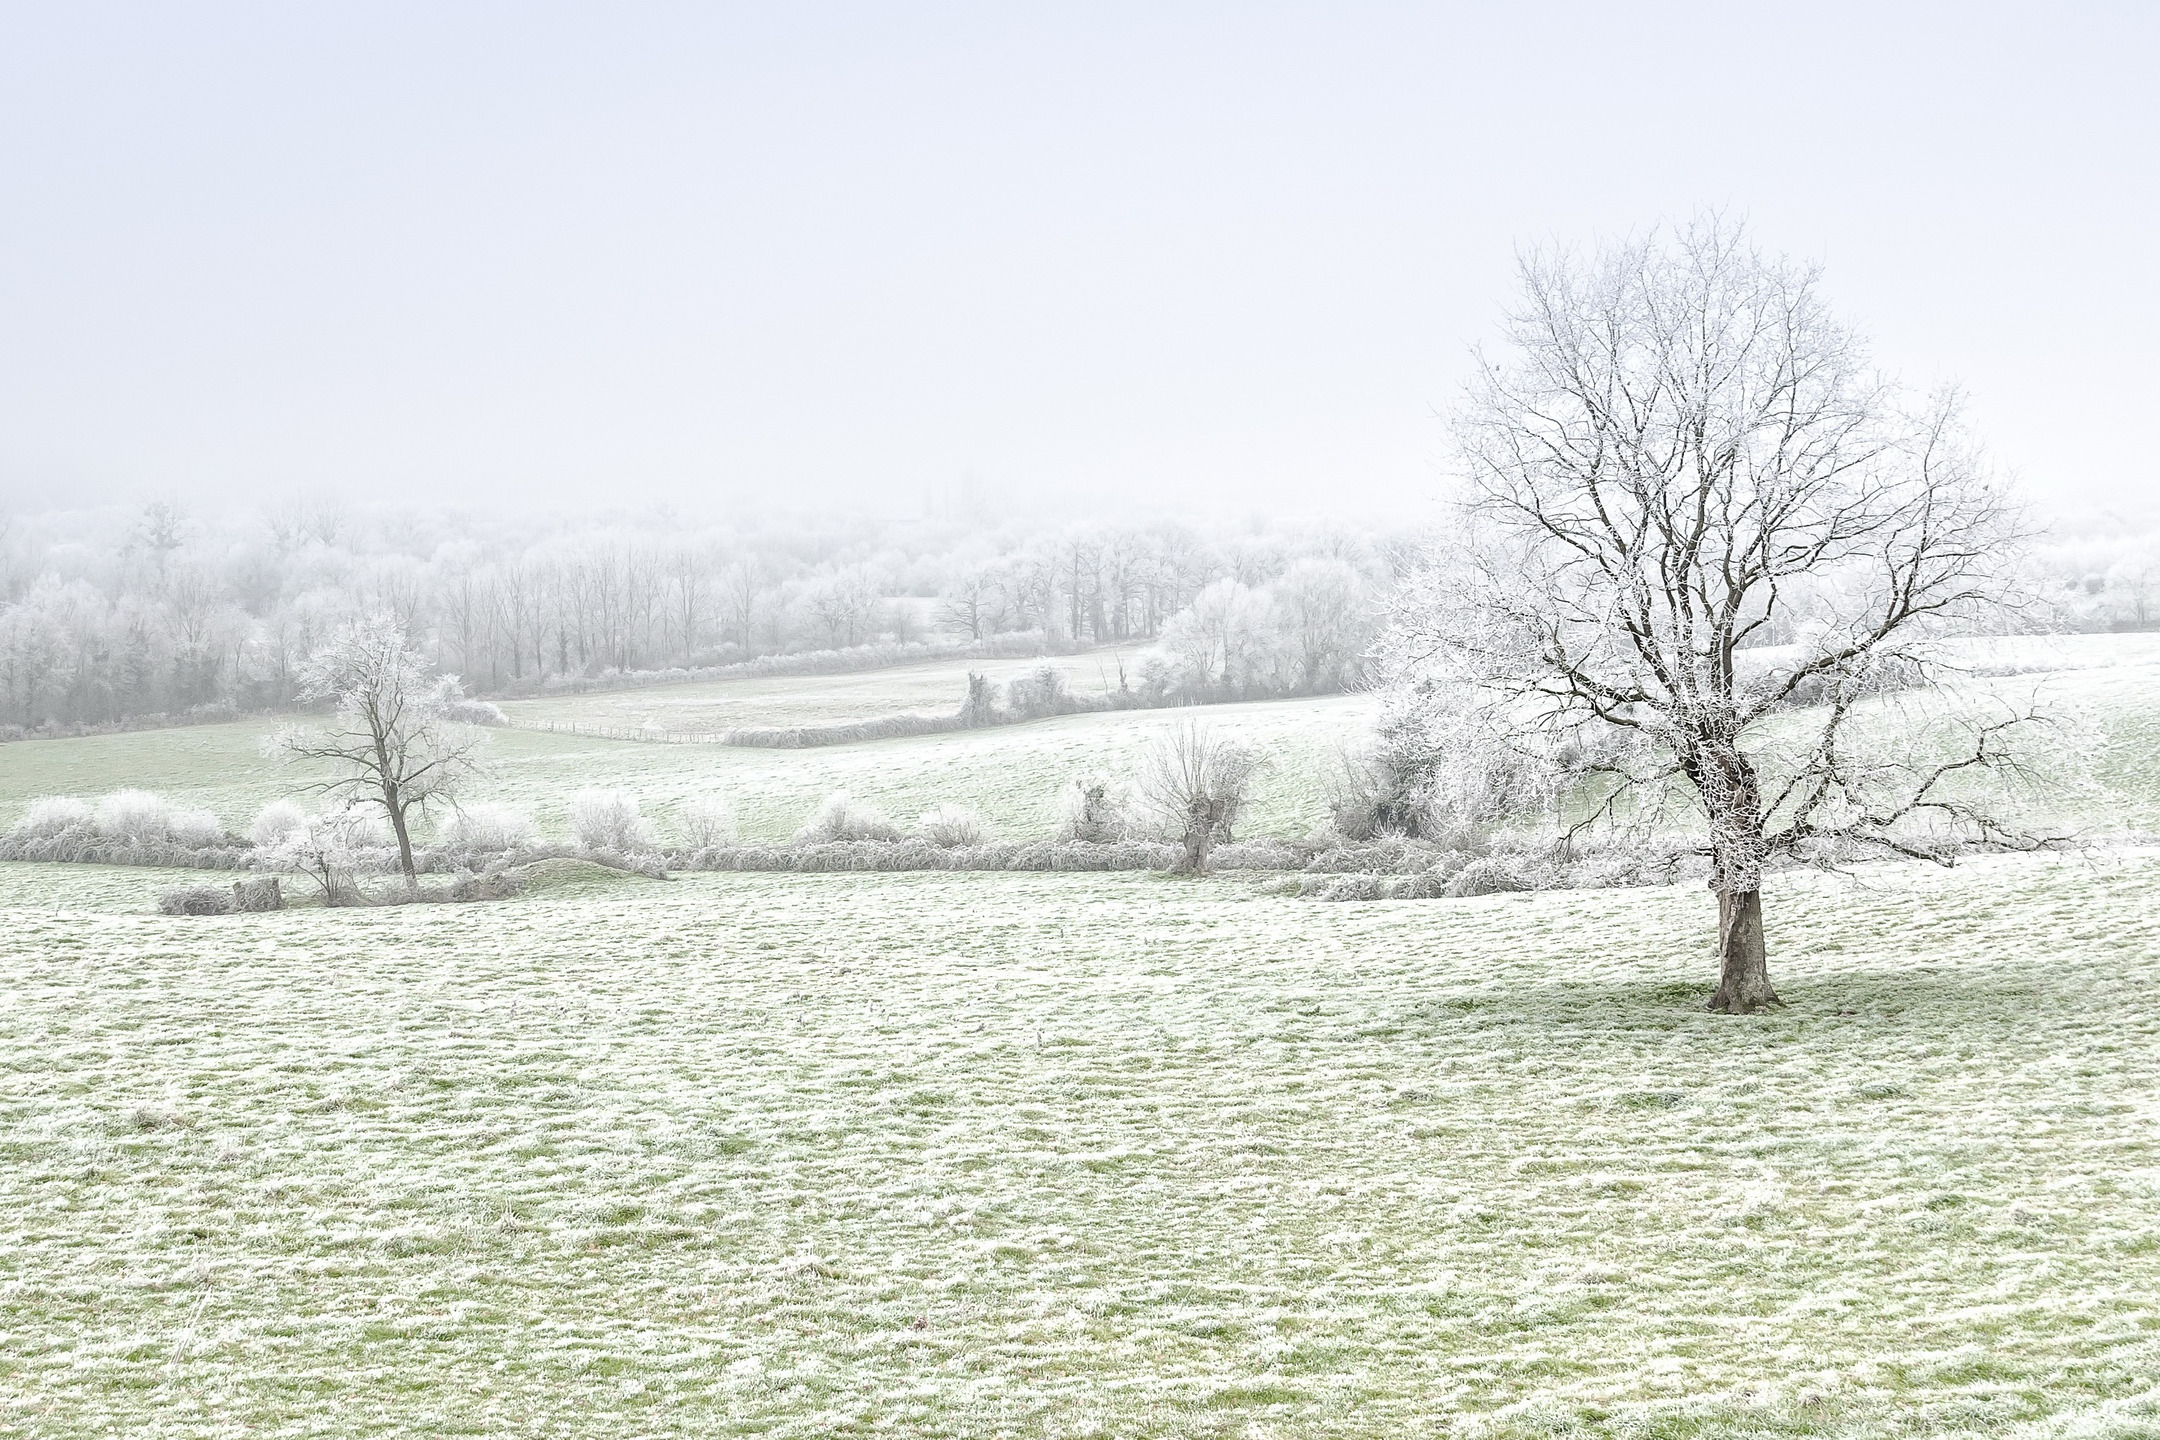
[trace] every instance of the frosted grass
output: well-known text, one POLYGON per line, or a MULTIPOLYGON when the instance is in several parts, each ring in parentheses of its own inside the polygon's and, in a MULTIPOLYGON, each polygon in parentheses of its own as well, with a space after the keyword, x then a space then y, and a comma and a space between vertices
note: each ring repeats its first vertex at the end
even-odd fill
POLYGON ((2149 1435, 2160 1422, 2160 854, 2122 851, 2096 864, 2037 858, 1775 880, 1767 918, 1785 1014, 1743 1021, 1698 1013, 1710 983, 1708 897, 1691 889, 1324 907, 1150 876, 597 876, 487 911, 430 907, 169 920, 138 913, 162 876, 75 866, 1 866, 0 1430, 42 1435, 540 1435, 2149 1435))

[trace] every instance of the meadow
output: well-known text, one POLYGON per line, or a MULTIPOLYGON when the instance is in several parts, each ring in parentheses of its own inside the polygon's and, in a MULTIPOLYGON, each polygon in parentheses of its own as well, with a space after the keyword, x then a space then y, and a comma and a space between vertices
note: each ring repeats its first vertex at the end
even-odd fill
MULTIPOLYGON (((1154 710, 1081 715, 982 730, 799 751, 640 742, 511 728, 490 732, 487 773, 470 795, 525 808, 551 832, 566 835, 568 798, 580 787, 621 787, 635 792, 664 824, 672 806, 697 795, 724 794, 732 802, 747 839, 784 840, 833 790, 844 789, 884 806, 904 823, 937 803, 974 806, 1013 839, 1049 835, 1061 786, 1076 774, 1122 774, 1151 737, 1187 718, 1184 711, 1154 710)), ((0 826, 39 795, 97 793, 132 784, 214 812, 229 826, 241 828, 260 805, 294 792, 311 774, 263 752, 276 724, 252 722, 16 743, 0 751, 0 826)), ((1199 714, 1210 727, 1268 750, 1272 762, 1258 784, 1245 835, 1281 838, 1299 835, 1325 820, 1328 779, 1372 712, 1369 698, 1347 696, 1208 707, 1199 714)))
MULTIPOLYGON (((1252 875, 701 874, 660 881, 560 860, 513 902, 171 919, 151 912, 176 871, 0 864, 0 1433, 33 1435, 1838 1436, 2160 1436, 2160 847, 2160 734, 2151 661, 2100 645, 2104 665, 1987 682, 2042 687, 2107 735, 2089 852, 1772 877, 1766 919, 1784 1013, 1740 1020, 1706 1014, 1714 905, 1698 886, 1325 905, 1265 893, 1252 875)), ((896 811, 956 799, 1025 834, 1074 768, 1113 768, 1172 714, 1133 711, 819 751, 768 752, 499 731, 488 793, 549 815, 577 785, 624 785, 661 804, 707 787, 730 794, 752 832, 778 836, 841 784, 896 811)), ((0 821, 31 796, 145 785, 238 822, 293 781, 248 723, 0 747, 0 821)), ((1208 710, 1274 754, 1252 833, 1298 834, 1324 816, 1324 764, 1371 708, 1350 697, 1208 710)))
MULTIPOLYGON (((1247 838, 1294 839, 1327 822, 1330 790, 1344 751, 1361 741, 1378 706, 1372 696, 1354 695, 1078 715, 987 729, 801 750, 656 743, 518 727, 539 723, 631 730, 654 718, 673 731, 755 724, 833 724, 918 708, 956 710, 970 665, 1006 679, 1041 661, 948 661, 845 676, 770 677, 562 696, 505 704, 514 728, 491 731, 487 770, 470 797, 524 808, 551 834, 566 835, 568 797, 582 787, 632 790, 665 828, 674 805, 717 793, 731 800, 747 841, 783 841, 832 791, 844 789, 884 807, 903 823, 936 804, 961 804, 980 810, 1007 839, 1039 839, 1050 834, 1061 786, 1077 775, 1121 776, 1155 735, 1188 719, 1255 746, 1270 757, 1239 833, 1247 838)), ((2099 838, 2160 833, 2160 646, 2149 635, 1997 639, 1972 647, 1971 662, 2013 672, 1977 678, 1971 687, 2017 704, 2037 699, 2101 739, 2096 788, 2064 809, 2063 821, 2099 838)), ((150 789, 188 806, 207 808, 236 831, 267 801, 294 794, 312 774, 264 751, 278 724, 254 721, 16 743, 0 747, 0 827, 13 822, 31 800, 44 795, 94 795, 127 785, 150 789)), ((1093 653, 1049 661, 1068 669, 1076 692, 1102 657, 1093 653)))
POLYGON ((1691 889, 1324 906, 1148 876, 701 876, 660 883, 562 865, 552 887, 486 914, 451 906, 170 920, 144 914, 152 875, 79 866, 0 869, 8 909, 0 1423, 21 1434, 1819 1435, 2151 1435, 2160 1401, 2160 855, 2143 852, 1779 880, 1770 923, 1788 1013, 1740 1023, 1700 1013, 1709 904, 1691 889))
POLYGON ((1139 650, 1104 648, 1073 655, 1026 658, 949 659, 852 673, 760 677, 574 693, 506 702, 504 707, 518 723, 539 726, 551 724, 637 728, 649 725, 670 732, 715 732, 737 727, 772 727, 856 721, 898 712, 950 714, 960 709, 971 671, 1000 684, 1047 667, 1056 671, 1074 696, 1097 697, 1116 689, 1121 663, 1131 669, 1139 650))

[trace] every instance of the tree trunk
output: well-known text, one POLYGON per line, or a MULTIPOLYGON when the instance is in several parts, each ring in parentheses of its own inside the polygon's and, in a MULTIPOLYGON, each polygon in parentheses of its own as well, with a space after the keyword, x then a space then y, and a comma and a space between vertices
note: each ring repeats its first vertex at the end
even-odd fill
POLYGON ((1738 894, 1719 892, 1720 924, 1719 930, 1720 982, 1706 1008, 1718 1013, 1747 1014, 1783 1007, 1768 978, 1760 892, 1752 889, 1738 894))
POLYGON ((1205 874, 1214 835, 1214 821, 1213 808, 1205 799, 1196 799, 1189 804, 1185 831, 1183 837, 1184 854, 1178 866, 1177 873, 1195 875, 1205 874))
POLYGON ((389 812, 399 850, 400 863, 408 891, 417 889, 417 874, 405 816, 402 808, 391 806, 389 812))

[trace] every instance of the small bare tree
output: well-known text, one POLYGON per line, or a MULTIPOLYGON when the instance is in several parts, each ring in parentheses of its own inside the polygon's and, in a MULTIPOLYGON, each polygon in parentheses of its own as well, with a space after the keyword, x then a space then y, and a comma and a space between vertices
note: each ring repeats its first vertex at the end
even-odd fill
POLYGON ((1780 857, 1825 864, 1869 851, 1946 860, 1963 844, 2032 845, 1988 801, 2023 772, 2013 741, 2037 716, 1938 702, 1887 718, 1878 698, 1894 685, 1913 695, 1942 672, 1930 636, 2003 600, 2016 519, 1960 431, 1954 398, 1916 405, 1869 369, 1859 343, 1824 310, 1816 270, 1762 257, 1735 226, 1713 220, 1581 258, 1532 253, 1521 261, 1522 301, 1508 318, 1509 361, 1485 360, 1458 423, 1466 486, 1461 545, 1407 588, 1388 647, 1399 677, 1448 719, 1572 773, 1592 823, 1662 824, 1668 798, 1693 801, 1719 909, 1720 980, 1708 1008, 1742 1014, 1780 1004, 1768 975, 1759 886, 1766 865, 1780 857))
POLYGON ((299 671, 303 698, 334 703, 336 716, 326 727, 293 727, 280 732, 274 744, 294 760, 329 762, 334 773, 307 788, 345 803, 379 807, 395 835, 400 867, 409 888, 417 887, 409 820, 435 802, 452 799, 460 785, 477 771, 484 732, 446 719, 445 708, 457 699, 455 680, 430 681, 397 620, 386 614, 376 614, 344 625, 299 671))
POLYGON ((1141 803, 1178 836, 1182 849, 1175 873, 1205 874, 1214 845, 1230 840, 1263 759, 1257 752, 1216 735, 1194 722, 1181 722, 1157 737, 1140 756, 1134 784, 1141 803))

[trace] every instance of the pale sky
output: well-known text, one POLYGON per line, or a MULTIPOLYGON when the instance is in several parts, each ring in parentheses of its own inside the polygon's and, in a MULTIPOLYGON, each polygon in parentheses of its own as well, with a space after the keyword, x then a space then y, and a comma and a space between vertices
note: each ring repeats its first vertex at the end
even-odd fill
POLYGON ((1128 5, 106 4, 0 4, 0 500, 27 510, 157 496, 221 505, 257 492, 349 487, 408 502, 914 504, 970 474, 989 490, 1262 509, 1415 503, 1440 488, 1450 404, 1472 342, 1491 336, 1519 242, 1592 240, 1713 206, 1747 216, 1764 246, 1826 262, 1830 296, 1887 365, 1920 384, 1961 378, 1983 436, 2045 501, 2152 511, 2160 480, 2149 428, 2160 379, 2160 7, 2148 5, 1128 5))

